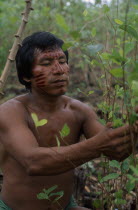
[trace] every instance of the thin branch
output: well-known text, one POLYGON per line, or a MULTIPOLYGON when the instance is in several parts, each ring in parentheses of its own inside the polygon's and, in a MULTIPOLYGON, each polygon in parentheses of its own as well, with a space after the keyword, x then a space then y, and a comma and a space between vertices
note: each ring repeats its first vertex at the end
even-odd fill
POLYGON ((19 48, 19 47, 21 44, 21 38, 23 33, 25 29, 26 24, 27 24, 30 11, 33 10, 32 5, 32 0, 25 0, 26 4, 26 8, 25 9, 22 13, 22 21, 20 26, 17 32, 17 34, 15 34, 15 39, 13 45, 11 49, 5 65, 4 69, 0 78, 0 94, 3 94, 3 89, 5 85, 7 78, 11 69, 12 65, 15 60, 15 57, 19 48))

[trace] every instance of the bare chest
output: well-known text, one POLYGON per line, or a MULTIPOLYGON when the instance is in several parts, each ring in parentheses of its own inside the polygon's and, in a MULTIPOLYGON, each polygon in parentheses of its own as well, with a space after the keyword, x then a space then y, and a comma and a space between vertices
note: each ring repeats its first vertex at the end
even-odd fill
POLYGON ((37 123, 35 122, 32 116, 32 113, 30 113, 31 118, 32 118, 34 123, 30 123, 30 127, 37 139, 39 146, 45 147, 62 146, 66 146, 78 142, 81 134, 81 124, 82 124, 80 120, 78 120, 77 115, 76 117, 75 113, 70 110, 62 110, 57 112, 52 113, 34 112, 36 113, 32 112, 37 116, 37 123))

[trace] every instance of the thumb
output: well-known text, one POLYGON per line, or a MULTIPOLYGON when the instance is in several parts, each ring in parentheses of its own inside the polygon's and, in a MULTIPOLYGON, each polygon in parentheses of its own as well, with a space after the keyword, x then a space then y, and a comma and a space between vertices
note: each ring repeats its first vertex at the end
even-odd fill
POLYGON ((113 127, 113 123, 111 122, 107 122, 106 127, 107 128, 112 128, 113 127))

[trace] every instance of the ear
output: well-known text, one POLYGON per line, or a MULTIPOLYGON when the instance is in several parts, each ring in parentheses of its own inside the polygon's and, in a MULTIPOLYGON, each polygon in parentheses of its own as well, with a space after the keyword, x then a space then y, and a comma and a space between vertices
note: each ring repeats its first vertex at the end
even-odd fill
POLYGON ((30 79, 24 78, 23 79, 24 81, 28 82, 32 81, 30 79))

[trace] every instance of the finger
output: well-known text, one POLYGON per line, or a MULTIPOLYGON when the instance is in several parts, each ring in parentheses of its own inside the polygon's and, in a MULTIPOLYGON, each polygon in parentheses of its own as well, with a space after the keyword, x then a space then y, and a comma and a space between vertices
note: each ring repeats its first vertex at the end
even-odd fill
POLYGON ((113 123, 111 122, 107 122, 106 127, 108 128, 112 128, 113 127, 113 123))
POLYGON ((130 133, 130 126, 128 125, 124 125, 124 126, 117 128, 114 129, 110 131, 113 138, 114 137, 121 136, 119 137, 126 135, 130 133))

